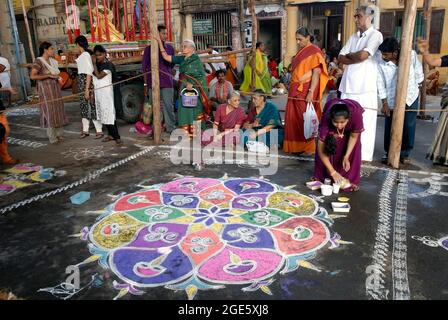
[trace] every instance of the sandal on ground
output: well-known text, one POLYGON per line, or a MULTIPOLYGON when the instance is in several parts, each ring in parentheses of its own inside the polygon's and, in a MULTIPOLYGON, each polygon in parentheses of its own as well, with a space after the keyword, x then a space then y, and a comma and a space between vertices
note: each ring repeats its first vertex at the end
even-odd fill
POLYGON ((117 145, 119 145, 123 144, 122 140, 120 139, 116 139, 115 141, 117 145))
POLYGON ((83 131, 80 137, 80 139, 83 139, 89 136, 91 134, 84 132, 83 131))
POLYGON ((106 136, 103 140, 102 138, 102 142, 108 142, 114 140, 112 137, 108 136, 106 136))
POLYGON ((94 139, 100 139, 104 137, 104 133, 97 133, 94 139))
POLYGON ((403 164, 407 165, 411 164, 411 159, 406 157, 406 158, 399 159, 401 160, 399 161, 403 164))

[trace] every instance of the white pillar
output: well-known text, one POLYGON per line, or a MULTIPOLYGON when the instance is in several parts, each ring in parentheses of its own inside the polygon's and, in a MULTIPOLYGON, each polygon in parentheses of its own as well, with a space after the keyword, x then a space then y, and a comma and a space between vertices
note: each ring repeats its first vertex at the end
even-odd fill
POLYGON ((287 20, 286 43, 285 65, 288 65, 291 61, 291 60, 296 54, 298 50, 298 47, 295 34, 297 30, 298 26, 298 22, 299 10, 298 6, 286 6, 287 20))
POLYGON ((187 14, 186 17, 186 23, 184 35, 184 39, 189 39, 193 40, 193 18, 192 14, 187 14))

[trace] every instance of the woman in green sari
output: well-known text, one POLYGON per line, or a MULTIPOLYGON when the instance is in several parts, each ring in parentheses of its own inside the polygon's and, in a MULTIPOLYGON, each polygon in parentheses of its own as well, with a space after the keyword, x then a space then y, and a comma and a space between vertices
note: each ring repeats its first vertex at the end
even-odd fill
POLYGON ((205 71, 199 57, 195 52, 196 48, 195 43, 191 40, 184 40, 182 43, 182 55, 175 55, 171 56, 167 54, 161 41, 158 37, 157 39, 161 54, 164 59, 169 62, 180 65, 180 92, 186 88, 188 92, 196 89, 199 94, 197 105, 194 107, 183 106, 182 99, 179 99, 178 118, 178 126, 183 129, 193 138, 196 134, 195 122, 200 122, 201 129, 205 129, 206 115, 210 114, 210 111, 207 98, 208 96, 205 71))
POLYGON ((244 126, 244 131, 252 129, 254 131, 249 134, 242 135, 241 143, 245 146, 248 141, 257 141, 265 143, 269 147, 276 145, 280 148, 282 148, 284 136, 284 130, 281 117, 277 107, 272 103, 266 101, 266 97, 262 91, 258 89, 253 92, 252 103, 253 101, 253 106, 249 111, 244 126))
MULTIPOLYGON (((259 41, 256 45, 256 68, 255 85, 256 89, 262 90, 265 94, 272 95, 272 85, 270 72, 269 72, 267 55, 264 53, 265 49, 265 44, 259 41)), ((240 87, 240 91, 245 92, 251 92, 252 72, 252 68, 251 66, 252 62, 252 58, 249 58, 247 63, 244 68, 244 80, 240 87)))

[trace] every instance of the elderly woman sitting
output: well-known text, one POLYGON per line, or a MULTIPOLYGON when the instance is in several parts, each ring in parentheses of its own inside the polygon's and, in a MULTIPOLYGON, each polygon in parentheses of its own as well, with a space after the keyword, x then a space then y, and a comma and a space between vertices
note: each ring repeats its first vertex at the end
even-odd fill
POLYGON ((249 111, 244 127, 245 130, 253 129, 253 132, 248 135, 247 134, 242 137, 242 142, 245 146, 249 140, 253 140, 263 142, 269 147, 276 145, 281 148, 283 144, 284 134, 284 130, 280 114, 277 107, 272 103, 266 101, 266 96, 262 90, 258 89, 254 91, 252 99, 253 106, 249 111))
POLYGON ((192 137, 196 135, 196 131, 195 122, 199 122, 202 130, 205 126, 206 114, 210 114, 210 111, 208 107, 208 98, 206 79, 206 75, 204 71, 203 65, 198 55, 195 53, 196 47, 195 43, 191 40, 184 40, 182 43, 182 55, 175 55, 171 56, 167 54, 161 41, 160 38, 157 38, 161 54, 164 59, 169 62, 180 65, 179 71, 180 73, 179 81, 181 82, 180 87, 180 93, 185 89, 190 92, 196 90, 199 95, 196 106, 188 106, 183 103, 182 98, 179 100, 178 117, 179 127, 192 137))
POLYGON ((239 139, 239 131, 246 118, 246 114, 240 106, 240 94, 234 90, 226 103, 219 105, 215 114, 215 120, 213 124, 213 135, 212 137, 206 132, 203 137, 202 142, 203 145, 207 145, 211 143, 218 144, 227 145, 231 144, 235 145, 239 139))

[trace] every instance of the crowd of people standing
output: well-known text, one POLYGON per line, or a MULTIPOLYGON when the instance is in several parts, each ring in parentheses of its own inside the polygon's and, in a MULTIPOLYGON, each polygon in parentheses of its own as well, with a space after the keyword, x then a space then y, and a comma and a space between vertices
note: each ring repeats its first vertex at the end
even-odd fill
MULTIPOLYGON (((196 137, 200 129, 205 130, 208 121, 213 128, 212 135, 201 137, 203 145, 213 144, 246 144, 249 140, 261 141, 269 147, 276 145, 288 153, 314 156, 316 161, 314 178, 318 180, 329 178, 341 184, 348 191, 358 190, 361 163, 373 161, 377 124, 378 100, 385 118, 384 151, 383 161, 387 160, 390 142, 391 120, 394 111, 400 52, 399 41, 392 37, 384 39, 382 34, 372 26, 374 10, 366 5, 356 9, 355 20, 357 30, 341 49, 338 56, 331 56, 313 43, 313 36, 306 27, 299 27, 296 34, 299 50, 289 66, 267 54, 265 43, 257 43, 254 57, 249 55, 243 71, 243 80, 237 91, 235 87, 238 80, 236 55, 229 55, 227 64, 221 61, 212 45, 207 45, 205 56, 198 54, 193 40, 183 40, 179 54, 167 40, 166 26, 159 26, 157 40, 159 47, 160 94, 163 105, 163 120, 166 132, 170 133, 177 127, 182 129, 191 137, 196 137), (277 106, 267 99, 275 90, 277 83, 281 83, 288 92, 284 123, 277 106), (305 114, 311 105, 320 124, 318 132, 309 137, 304 134, 305 114), (241 106, 241 94, 252 96, 247 112, 241 106), (325 107, 321 105, 326 90, 338 93, 327 100, 325 107), (218 62, 204 64, 201 59, 208 56, 218 62), (252 88, 252 73, 255 73, 255 88, 252 88), (251 130, 249 135, 240 135, 241 131, 251 130), (177 64, 179 77, 173 76, 177 64), (177 99, 177 114, 174 106, 177 99)), ((107 57, 107 50, 99 44, 91 51, 86 37, 80 36, 74 40, 81 54, 77 58, 80 113, 82 126, 81 139, 90 136, 90 121, 95 125, 95 138, 122 144, 116 120, 122 101, 119 88, 114 86, 117 81, 115 66, 107 57), (107 130, 107 136, 103 132, 103 125, 107 130)), ((46 128, 50 143, 61 143, 63 139, 63 127, 68 123, 58 81, 60 73, 52 44, 44 41, 40 46, 39 56, 32 65, 31 79, 36 81, 39 95, 41 127, 46 128)), ((414 142, 420 87, 424 80, 422 67, 416 52, 412 50, 403 133, 403 140, 400 158, 402 163, 409 164, 414 142)), ((435 139, 427 157, 437 163, 448 165, 448 118, 443 111, 435 139)), ((150 47, 143 53, 144 94, 152 104, 152 90, 150 47)), ((448 57, 432 58, 428 53, 428 41, 420 40, 418 44, 424 60, 432 67, 448 66, 448 57)), ((1 142, 2 161, 6 163, 14 162, 1 142)), ((15 93, 14 89, 2 87, 1 91, 15 93)), ((9 68, 0 61, 0 72, 9 68)), ((446 95, 441 102, 448 106, 446 95)), ((2 116, 2 127, 7 128, 2 116)))

